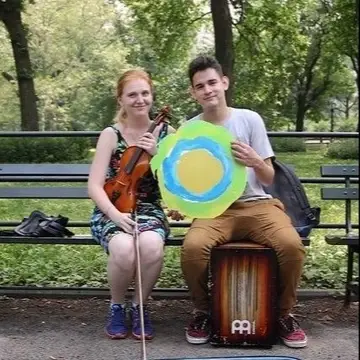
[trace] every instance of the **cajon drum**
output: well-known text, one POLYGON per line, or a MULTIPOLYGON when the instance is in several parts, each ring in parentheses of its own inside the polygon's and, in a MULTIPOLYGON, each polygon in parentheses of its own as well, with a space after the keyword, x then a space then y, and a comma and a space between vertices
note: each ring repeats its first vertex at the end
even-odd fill
POLYGON ((277 260, 274 250, 251 242, 233 242, 213 248, 211 254, 210 271, 212 335, 209 342, 214 345, 227 346, 248 346, 271 347, 277 340, 276 328, 277 314, 277 260))

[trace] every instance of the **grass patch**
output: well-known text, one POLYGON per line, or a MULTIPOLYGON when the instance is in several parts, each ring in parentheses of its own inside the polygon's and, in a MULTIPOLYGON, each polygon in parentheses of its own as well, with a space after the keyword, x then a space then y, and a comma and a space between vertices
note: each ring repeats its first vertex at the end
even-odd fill
MULTIPOLYGON (((6 245, 2 244, 0 254, 0 283, 10 285, 34 285, 43 286, 47 285, 72 286, 106 286, 106 255, 99 246, 30 245, 6 245)), ((311 235, 311 245, 307 250, 307 256, 302 279, 301 286, 309 288, 344 288, 346 269, 346 247, 327 245, 324 239, 325 234, 334 233, 342 233, 342 230, 314 230, 311 235)), ((0 199, 0 206, 1 220, 20 220, 31 213, 35 208, 51 215, 59 214, 69 217, 73 221, 84 221, 89 220, 93 207, 91 200, 14 200, 0 199)), ((338 160, 324 157, 325 148, 318 150, 308 149, 307 153, 278 153, 279 160, 294 166, 298 177, 320 177, 320 166, 324 164, 339 164, 338 160)), ((321 217, 321 223, 343 223, 345 207, 343 201, 324 201, 320 199, 320 186, 334 186, 306 184, 305 186, 310 202, 314 206, 320 206, 322 210, 321 217)), ((162 287, 185 287, 180 266, 180 247, 167 247, 163 270, 157 286, 162 287)), ((357 223, 358 213, 358 202, 353 203, 353 221, 357 223)), ((79 234, 90 234, 88 229, 71 228, 71 230, 79 234)), ((353 164, 354 160, 342 160, 341 164, 353 164)), ((187 229, 174 229, 177 234, 187 229)), ((73 186, 85 186, 78 183, 73 186)), ((60 183, 53 186, 61 186, 60 183)))

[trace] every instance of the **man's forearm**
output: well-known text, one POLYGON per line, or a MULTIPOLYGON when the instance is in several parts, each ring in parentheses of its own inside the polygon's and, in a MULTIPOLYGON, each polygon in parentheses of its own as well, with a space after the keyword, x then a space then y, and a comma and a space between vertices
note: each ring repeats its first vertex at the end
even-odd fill
POLYGON ((269 164, 265 161, 263 160, 259 160, 259 161, 253 168, 258 179, 264 186, 268 186, 272 184, 274 177, 274 170, 271 164, 269 164))

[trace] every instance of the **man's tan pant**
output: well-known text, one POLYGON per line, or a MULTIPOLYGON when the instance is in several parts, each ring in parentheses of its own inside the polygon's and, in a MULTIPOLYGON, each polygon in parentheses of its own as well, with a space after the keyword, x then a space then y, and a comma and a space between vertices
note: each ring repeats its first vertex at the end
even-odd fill
POLYGON ((276 199, 251 201, 246 203, 237 201, 221 215, 213 219, 198 219, 194 220, 185 238, 181 255, 181 265, 185 279, 190 291, 191 297, 197 310, 209 311, 208 284, 208 268, 211 249, 215 246, 235 240, 249 240, 272 248, 276 251, 280 274, 280 300, 279 304, 280 316, 289 314, 296 301, 296 290, 301 276, 305 253, 304 247, 298 234, 292 225, 290 219, 286 214, 282 203, 276 199))

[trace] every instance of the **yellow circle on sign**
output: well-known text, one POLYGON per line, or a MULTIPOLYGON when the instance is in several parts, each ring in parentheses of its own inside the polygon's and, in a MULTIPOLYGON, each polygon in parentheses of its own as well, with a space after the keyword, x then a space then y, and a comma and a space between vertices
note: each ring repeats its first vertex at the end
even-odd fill
POLYGON ((177 176, 180 183, 186 190, 195 194, 202 194, 212 189, 223 177, 223 167, 221 162, 205 149, 197 149, 183 153, 179 159, 176 169, 177 171, 177 176))

